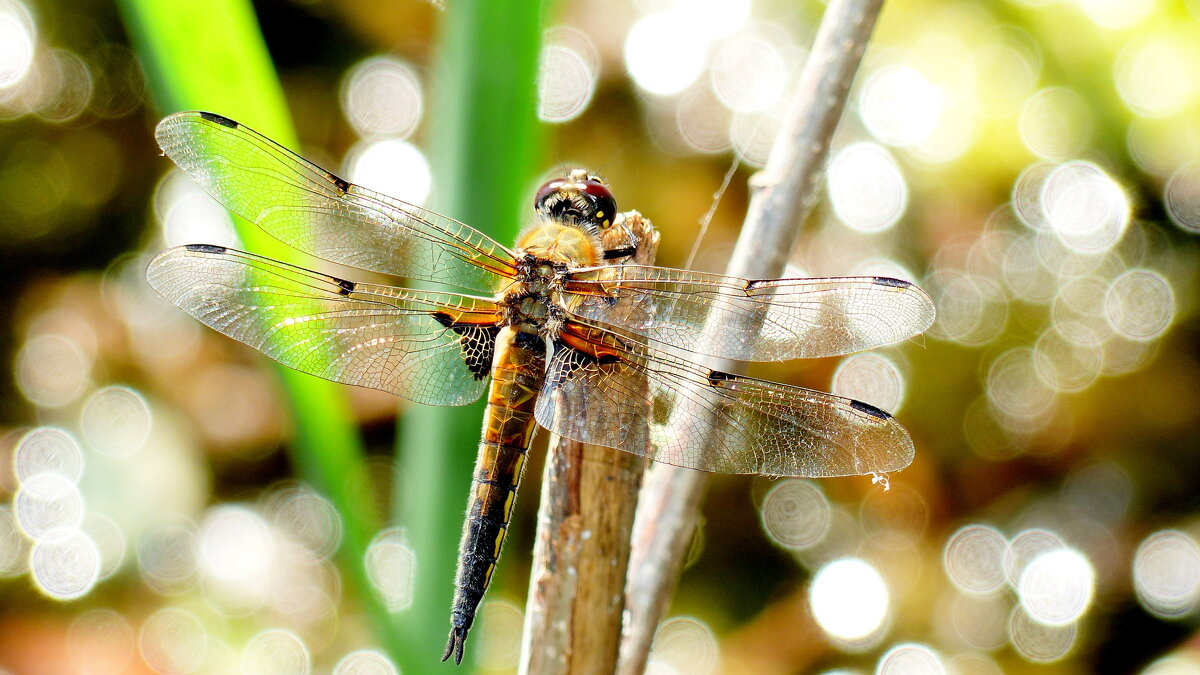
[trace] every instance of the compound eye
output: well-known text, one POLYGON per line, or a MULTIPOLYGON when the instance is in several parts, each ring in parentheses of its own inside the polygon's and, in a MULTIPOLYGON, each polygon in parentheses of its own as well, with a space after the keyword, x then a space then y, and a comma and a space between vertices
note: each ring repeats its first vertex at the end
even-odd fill
POLYGON ((588 196, 595 206, 593 215, 598 224, 603 228, 609 227, 614 220, 617 212, 615 197, 606 185, 597 180, 587 179, 579 183, 581 191, 588 196))
POLYGON ((543 204, 548 197, 558 191, 564 183, 564 179, 558 178, 547 181, 536 191, 534 206, 535 210, 540 210, 543 204))

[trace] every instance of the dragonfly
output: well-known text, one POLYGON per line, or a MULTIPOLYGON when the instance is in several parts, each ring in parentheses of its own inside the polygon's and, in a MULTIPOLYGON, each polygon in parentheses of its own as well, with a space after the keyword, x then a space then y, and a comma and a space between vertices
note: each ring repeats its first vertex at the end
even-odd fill
POLYGON ((742 361, 776 361, 848 354, 908 339, 932 325, 936 310, 928 295, 908 281, 878 276, 752 280, 634 263, 637 239, 629 228, 606 181, 578 168, 543 184, 534 195, 532 221, 510 249, 460 221, 346 181, 236 121, 209 112, 181 112, 161 120, 155 138, 166 156, 224 206, 290 246, 330 262, 381 274, 462 289, 463 293, 351 281, 228 247, 196 243, 165 250, 148 265, 147 280, 158 293, 207 325, 294 369, 341 383, 379 389, 424 405, 466 405, 487 394, 487 405, 461 542, 449 638, 441 659, 461 663, 466 638, 498 561, 530 444, 538 426, 570 440, 613 448, 663 463, 708 472, 806 477, 882 474, 903 469, 913 460, 914 444, 891 414, 862 401, 717 370, 698 362, 704 357, 742 361))

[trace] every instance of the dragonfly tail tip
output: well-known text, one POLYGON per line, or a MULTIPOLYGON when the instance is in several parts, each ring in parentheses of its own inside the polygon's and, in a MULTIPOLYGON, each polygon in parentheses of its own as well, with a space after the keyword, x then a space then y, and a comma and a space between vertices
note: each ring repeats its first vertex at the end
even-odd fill
POLYGON ((463 657, 465 642, 467 635, 467 628, 456 626, 451 629, 448 642, 445 649, 441 660, 445 662, 453 653, 456 665, 460 665, 463 657))

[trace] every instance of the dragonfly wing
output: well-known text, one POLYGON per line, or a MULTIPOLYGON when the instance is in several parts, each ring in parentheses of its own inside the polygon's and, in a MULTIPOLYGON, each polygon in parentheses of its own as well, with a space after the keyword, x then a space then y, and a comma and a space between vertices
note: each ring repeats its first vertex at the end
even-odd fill
POLYGON ((500 277, 512 276, 515 268, 514 256, 508 249, 467 225, 422 208, 348 182, 315 165, 244 125, 211 113, 183 112, 166 117, 156 128, 156 138, 164 153, 214 198, 233 211, 289 245, 329 261, 386 274, 453 285, 480 291, 494 291, 500 277))
POLYGON ((538 422, 557 434, 581 442, 612 447, 672 465, 711 472, 788 476, 824 477, 897 471, 909 465, 914 455, 913 443, 904 429, 890 414, 859 401, 807 389, 715 371, 620 338, 597 328, 569 324, 564 334, 573 345, 561 344, 551 362, 536 411, 538 422))
POLYGON ((630 265, 579 269, 568 275, 565 288, 571 296, 569 307, 576 316, 604 323, 675 348, 722 358, 751 361, 769 361, 842 355, 900 341, 926 330, 934 321, 935 309, 930 297, 910 282, 884 277, 850 277, 752 280, 652 266, 630 265), (705 331, 706 320, 713 328, 705 331))
POLYGON ((416 402, 439 405, 465 405, 477 399, 485 388, 494 350, 496 306, 489 300, 448 293, 427 292, 347 281, 233 249, 202 244, 167 249, 150 263, 147 273, 149 284, 164 297, 209 326, 260 351, 289 367, 337 382, 383 390, 416 402))

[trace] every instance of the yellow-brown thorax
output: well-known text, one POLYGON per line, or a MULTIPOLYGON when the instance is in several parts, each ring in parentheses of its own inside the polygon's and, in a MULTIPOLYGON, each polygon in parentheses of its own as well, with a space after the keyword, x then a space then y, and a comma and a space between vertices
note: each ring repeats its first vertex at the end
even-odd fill
POLYGON ((578 227, 545 220, 523 232, 518 241, 519 266, 518 277, 499 290, 499 300, 505 314, 504 322, 522 333, 534 334, 552 340, 557 337, 561 324, 562 313, 558 311, 562 302, 559 276, 563 270, 575 267, 596 265, 602 259, 599 238, 594 234, 578 227))

